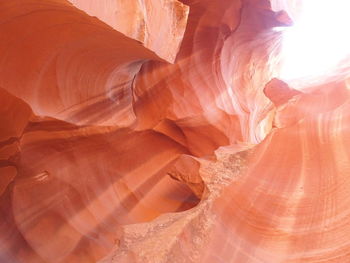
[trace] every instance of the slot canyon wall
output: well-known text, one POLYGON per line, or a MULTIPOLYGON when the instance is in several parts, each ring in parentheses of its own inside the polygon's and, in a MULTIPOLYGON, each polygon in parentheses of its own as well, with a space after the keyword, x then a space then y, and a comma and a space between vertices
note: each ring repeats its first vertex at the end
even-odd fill
POLYGON ((279 79, 282 58, 280 53, 282 32, 273 28, 291 26, 298 13, 298 1, 259 0, 0 0, 0 262, 11 263, 68 262, 207 263, 350 263, 350 129, 350 60, 345 59, 332 74, 322 76, 302 88, 279 79))

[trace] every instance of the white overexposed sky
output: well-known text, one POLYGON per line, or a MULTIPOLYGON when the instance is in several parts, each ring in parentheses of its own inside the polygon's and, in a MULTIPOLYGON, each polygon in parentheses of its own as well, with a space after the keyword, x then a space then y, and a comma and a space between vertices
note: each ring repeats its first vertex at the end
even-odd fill
POLYGON ((282 55, 283 61, 280 78, 287 81, 305 77, 316 77, 325 74, 331 69, 336 66, 338 62, 346 56, 350 54, 350 0, 303 0, 303 7, 302 12, 299 18, 292 27, 285 29, 283 35, 282 55))

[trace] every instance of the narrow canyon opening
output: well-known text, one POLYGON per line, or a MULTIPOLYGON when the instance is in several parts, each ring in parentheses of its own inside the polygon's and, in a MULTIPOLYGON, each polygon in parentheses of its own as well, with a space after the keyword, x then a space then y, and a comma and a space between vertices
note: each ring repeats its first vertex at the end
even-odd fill
POLYGON ((11 263, 222 263, 350 263, 350 55, 350 2, 346 0, 49 0, 0 0, 0 263, 11 263))
POLYGON ((342 79, 347 72, 342 72, 339 76, 339 69, 346 67, 350 56, 350 36, 346 33, 350 24, 350 19, 349 15, 350 5, 349 1, 343 0, 336 0, 331 2, 326 0, 306 0, 304 1, 295 1, 290 3, 298 6, 294 14, 294 22, 292 26, 288 28, 279 28, 283 31, 281 54, 281 71, 278 77, 283 80, 289 82, 297 88, 305 88, 309 85, 319 84, 323 81, 327 81, 327 77, 332 77, 333 81, 337 78, 342 79))

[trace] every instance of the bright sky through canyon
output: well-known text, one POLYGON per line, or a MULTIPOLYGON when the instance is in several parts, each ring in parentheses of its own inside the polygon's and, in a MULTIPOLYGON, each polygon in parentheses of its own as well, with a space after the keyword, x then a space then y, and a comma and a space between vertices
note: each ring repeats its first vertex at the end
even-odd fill
POLYGON ((303 0, 303 9, 300 18, 295 22, 294 26, 285 30, 283 37, 282 55, 284 60, 280 77, 285 80, 291 80, 306 77, 315 77, 323 75, 330 71, 343 59, 350 54, 350 0, 303 0))

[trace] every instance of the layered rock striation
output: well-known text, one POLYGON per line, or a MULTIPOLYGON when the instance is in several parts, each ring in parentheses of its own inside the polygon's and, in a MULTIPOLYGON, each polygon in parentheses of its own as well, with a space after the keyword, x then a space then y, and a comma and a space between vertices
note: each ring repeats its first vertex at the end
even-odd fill
POLYGON ((172 262, 294 263, 309 262, 349 263, 350 259, 349 221, 350 125, 349 59, 345 59, 335 71, 299 86, 279 78, 283 60, 281 50, 283 31, 274 28, 290 27, 298 16, 300 6, 293 1, 261 0, 127 0, 69 0, 0 0, 0 262, 126 262, 149 263, 172 262))

